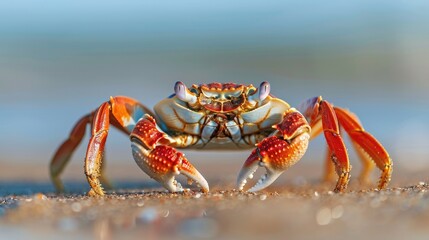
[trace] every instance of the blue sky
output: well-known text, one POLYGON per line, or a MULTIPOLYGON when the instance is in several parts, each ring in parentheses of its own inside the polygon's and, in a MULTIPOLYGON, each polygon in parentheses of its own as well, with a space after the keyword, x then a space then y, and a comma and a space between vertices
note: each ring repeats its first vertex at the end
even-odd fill
POLYGON ((205 2, 197 1, 183 1, 177 2, 155 1, 151 2, 139 1, 57 1, 49 0, 42 3, 33 1, 7 1, 0 3, 0 14, 3 20, 0 24, 0 30, 3 41, 30 41, 34 40, 59 41, 73 41, 122 42, 145 41, 162 44, 169 43, 173 40, 185 45, 201 44, 206 41, 229 45, 246 44, 285 44, 320 43, 367 44, 371 41, 382 40, 404 32, 419 35, 429 34, 426 23, 429 19, 427 12, 429 4, 424 1, 327 1, 235 1, 233 5, 228 1, 205 2))

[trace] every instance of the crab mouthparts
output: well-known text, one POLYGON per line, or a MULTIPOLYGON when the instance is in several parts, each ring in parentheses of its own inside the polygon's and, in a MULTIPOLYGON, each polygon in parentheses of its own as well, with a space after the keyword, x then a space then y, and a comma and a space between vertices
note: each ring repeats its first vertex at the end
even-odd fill
POLYGON ((258 167, 262 167, 266 169, 266 173, 262 175, 255 185, 246 191, 253 192, 259 191, 267 187, 273 183, 281 174, 283 171, 276 170, 271 168, 261 161, 254 161, 252 164, 247 166, 243 166, 243 167, 240 172, 237 181, 237 186, 239 190, 243 190, 245 185, 246 185, 248 179, 252 179, 254 177, 254 173, 257 171, 258 167))

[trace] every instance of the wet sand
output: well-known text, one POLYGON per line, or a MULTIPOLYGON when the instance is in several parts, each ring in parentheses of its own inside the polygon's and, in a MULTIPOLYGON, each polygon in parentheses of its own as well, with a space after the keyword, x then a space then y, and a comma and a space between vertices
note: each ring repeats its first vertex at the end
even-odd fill
POLYGON ((208 179, 211 184, 211 191, 206 194, 194 189, 184 193, 167 193, 151 180, 140 181, 130 180, 116 182, 117 188, 102 198, 92 198, 85 195, 87 183, 83 181, 67 181, 68 190, 73 193, 57 195, 48 181, 17 182, 3 180, 0 186, 2 192, 0 214, 0 238, 25 239, 133 239, 141 238, 154 239, 341 239, 429 239, 429 187, 425 171, 411 173, 396 169, 394 178, 388 190, 380 191, 352 180, 346 193, 336 194, 330 191, 334 184, 321 184, 318 178, 297 175, 281 179, 268 189, 257 193, 246 193, 233 190, 234 175, 228 175, 222 178, 213 176, 208 179))

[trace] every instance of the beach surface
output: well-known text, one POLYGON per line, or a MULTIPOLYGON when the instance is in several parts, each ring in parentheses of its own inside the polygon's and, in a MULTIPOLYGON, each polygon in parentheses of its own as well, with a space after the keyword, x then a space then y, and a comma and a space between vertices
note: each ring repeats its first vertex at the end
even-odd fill
MULTIPOLYGON (((83 172, 76 171, 67 176, 75 175, 77 180, 66 180, 67 194, 56 194, 50 182, 45 178, 20 180, 16 178, 7 180, 4 175, 0 185, 1 192, 0 205, 0 239, 135 239, 139 238, 152 239, 355 239, 426 239, 429 235, 429 187, 425 170, 411 173, 399 168, 395 170, 392 181, 388 189, 381 191, 374 189, 378 172, 375 171, 371 184, 363 186, 353 177, 346 193, 338 194, 331 192, 335 183, 320 183, 320 169, 315 169, 310 166, 303 166, 294 171, 290 170, 287 177, 282 177, 270 187, 258 193, 250 193, 234 190, 235 175, 229 172, 220 176, 216 174, 217 169, 213 169, 207 178, 211 186, 210 193, 203 193, 194 186, 189 186, 190 190, 183 193, 168 193, 151 179, 127 174, 126 167, 115 169, 124 175, 114 182, 116 188, 101 198, 85 196, 89 186, 83 178, 83 172)), ((113 177, 118 179, 119 173, 113 177)))

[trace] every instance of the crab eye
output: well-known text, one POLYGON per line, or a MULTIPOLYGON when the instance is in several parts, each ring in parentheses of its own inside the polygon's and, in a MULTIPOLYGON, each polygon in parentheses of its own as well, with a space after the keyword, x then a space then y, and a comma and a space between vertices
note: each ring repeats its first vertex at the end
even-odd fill
POLYGON ((270 93, 270 84, 267 82, 262 82, 259 88, 259 96, 260 100, 264 100, 270 93))

